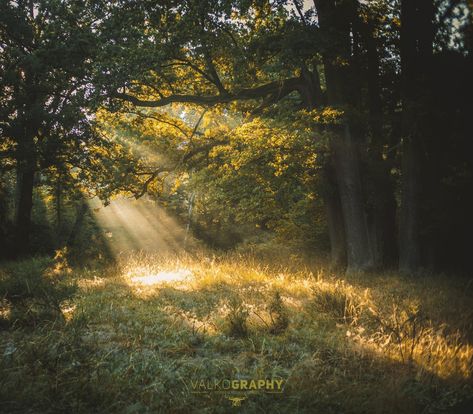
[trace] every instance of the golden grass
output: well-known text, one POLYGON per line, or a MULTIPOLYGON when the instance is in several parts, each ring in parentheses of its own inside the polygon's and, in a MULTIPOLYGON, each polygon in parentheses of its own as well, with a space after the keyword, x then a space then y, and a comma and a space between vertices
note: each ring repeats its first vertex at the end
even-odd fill
POLYGON ((471 323, 472 295, 465 280, 436 276, 411 279, 394 274, 362 274, 341 277, 319 267, 283 261, 269 263, 241 254, 215 256, 203 254, 160 256, 144 254, 123 257, 110 269, 76 271, 73 275, 78 281, 80 293, 67 310, 67 325, 35 332, 9 332, 1 335, 0 352, 13 342, 19 351, 1 367, 7 373, 1 384, 11 393, 20 375, 28 384, 28 397, 18 390, 8 396, 11 411, 22 408, 26 401, 41 412, 52 389, 61 396, 56 402, 62 409, 73 404, 65 398, 73 395, 78 413, 93 409, 102 412, 226 412, 231 404, 224 394, 195 395, 190 392, 190 380, 199 378, 280 377, 286 379, 284 393, 276 396, 262 393, 249 393, 238 412, 321 412, 332 413, 355 412, 433 412, 454 408, 472 393, 473 356, 471 323), (56 361, 54 374, 42 369, 30 373, 26 367, 33 355, 50 365, 47 349, 54 338, 51 329, 69 346, 56 361), (69 368, 75 359, 88 369, 69 368), (39 351, 33 352, 31 343, 40 344, 39 351))

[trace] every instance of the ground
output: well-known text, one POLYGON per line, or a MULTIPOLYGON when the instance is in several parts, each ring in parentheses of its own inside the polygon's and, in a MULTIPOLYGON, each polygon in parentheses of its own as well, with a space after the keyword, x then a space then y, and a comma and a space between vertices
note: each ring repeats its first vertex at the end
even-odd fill
POLYGON ((468 280, 428 275, 414 279, 392 274, 360 274, 345 276, 330 272, 319 264, 305 262, 298 258, 264 260, 246 255, 216 255, 204 253, 159 256, 143 253, 120 258, 111 266, 75 269, 68 276, 77 282, 79 289, 74 298, 62 304, 64 319, 6 329, 0 333, 1 370, 0 385, 1 411, 6 412, 195 413, 262 413, 394 413, 457 412, 468 405, 472 390, 472 293, 468 280), (240 389, 243 380, 247 388, 252 380, 283 380, 281 393, 274 393, 262 383, 257 389, 240 389))

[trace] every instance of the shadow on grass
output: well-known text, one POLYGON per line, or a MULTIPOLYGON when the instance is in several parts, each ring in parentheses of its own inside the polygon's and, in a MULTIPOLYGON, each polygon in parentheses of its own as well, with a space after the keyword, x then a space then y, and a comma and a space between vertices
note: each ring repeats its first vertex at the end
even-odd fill
POLYGON ((71 321, 64 329, 39 331, 24 337, 20 331, 2 339, 1 351, 16 348, 2 363, 1 392, 5 412, 96 412, 111 413, 156 412, 160 413, 227 412, 233 409, 225 393, 192 394, 191 380, 280 377, 286 380, 284 394, 246 393, 239 412, 252 413, 386 413, 459 412, 470 407, 465 391, 459 390, 458 385, 421 370, 411 363, 403 363, 352 345, 334 319, 324 314, 310 316, 306 309, 293 309, 291 323, 286 331, 274 336, 263 329, 251 329, 247 338, 234 339, 225 334, 218 324, 213 331, 199 328, 210 319, 221 318, 218 314, 223 303, 233 296, 239 296, 244 301, 262 302, 268 295, 264 282, 232 283, 220 280, 193 289, 162 284, 151 294, 141 297, 133 286, 113 268, 84 271, 79 277, 83 280, 81 293, 71 321))

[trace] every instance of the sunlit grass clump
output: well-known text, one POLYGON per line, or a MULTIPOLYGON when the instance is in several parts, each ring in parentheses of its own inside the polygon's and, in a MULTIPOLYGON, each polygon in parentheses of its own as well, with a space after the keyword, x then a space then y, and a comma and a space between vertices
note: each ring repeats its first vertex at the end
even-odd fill
POLYGON ((159 256, 144 254, 118 258, 114 265, 104 269, 87 268, 73 272, 69 277, 78 283, 79 291, 73 302, 63 307, 66 323, 47 322, 34 330, 24 328, 6 329, 0 335, 0 351, 4 356, 1 363, 0 396, 5 412, 47 411, 66 412, 226 412, 232 408, 227 393, 192 393, 192 381, 231 378, 284 378, 284 393, 275 395, 262 392, 247 392, 239 412, 314 412, 337 413, 350 412, 387 413, 443 412, 467 403, 472 387, 471 307, 473 300, 463 279, 453 281, 434 276, 413 280, 394 275, 353 275, 345 279, 316 266, 281 260, 265 263, 252 256, 232 254, 216 256, 204 254, 159 256))

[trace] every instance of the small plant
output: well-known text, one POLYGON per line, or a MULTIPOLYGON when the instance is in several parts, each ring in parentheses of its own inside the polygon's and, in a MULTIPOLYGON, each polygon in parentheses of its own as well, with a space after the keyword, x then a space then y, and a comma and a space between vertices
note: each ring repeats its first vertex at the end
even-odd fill
POLYGON ((76 290, 76 285, 66 280, 66 274, 57 268, 57 263, 51 259, 42 257, 26 259, 15 263, 5 264, 0 274, 0 295, 10 308, 9 323, 31 324, 35 325, 41 321, 62 319, 61 304, 72 297, 76 290))
POLYGON ((322 312, 330 314, 337 319, 346 323, 356 323, 360 317, 362 312, 362 301, 350 286, 349 286, 343 282, 337 282, 333 284, 324 283, 318 284, 313 288, 314 300, 314 305, 316 310, 322 312))
POLYGON ((235 338, 244 338, 248 336, 248 331, 247 320, 249 316, 249 312, 239 297, 232 297, 229 301, 228 305, 229 307, 229 312, 227 316, 228 335, 235 338))
POLYGON ((276 291, 268 307, 268 311, 271 319, 270 333, 275 334, 279 334, 286 330, 289 324, 289 319, 287 309, 282 299, 279 291, 276 291))
POLYGON ((430 334, 431 330, 427 325, 427 320, 421 311, 417 306, 412 306, 405 310, 400 310, 397 305, 393 305, 393 312, 386 318, 377 317, 379 323, 383 332, 388 335, 388 340, 398 345, 399 355, 403 361, 411 361, 417 348, 425 336, 430 334))

